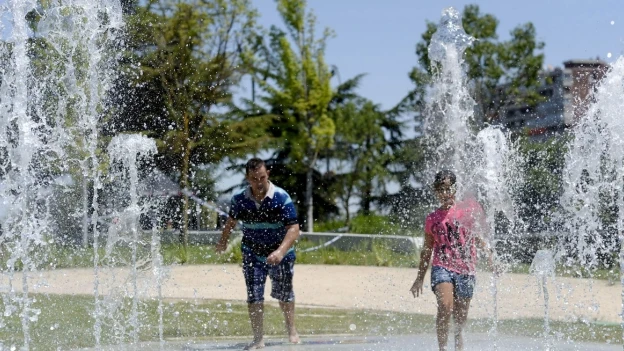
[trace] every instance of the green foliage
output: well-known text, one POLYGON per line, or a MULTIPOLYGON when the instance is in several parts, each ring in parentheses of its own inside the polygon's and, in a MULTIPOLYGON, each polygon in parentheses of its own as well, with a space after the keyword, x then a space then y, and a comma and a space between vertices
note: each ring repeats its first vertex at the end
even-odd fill
MULTIPOLYGON (((144 132, 158 141, 158 167, 169 175, 178 179, 181 188, 188 189, 199 185, 204 194, 211 194, 213 184, 205 179, 196 178, 198 184, 192 184, 192 175, 200 172, 205 165, 216 164, 227 158, 243 157, 259 148, 270 139, 266 131, 270 116, 249 116, 236 109, 232 102, 232 91, 246 72, 244 57, 249 54, 256 34, 256 13, 249 0, 214 0, 189 3, 167 0, 153 0, 136 7, 134 14, 128 18, 130 48, 127 52, 126 78, 132 89, 123 103, 127 106, 117 119, 112 120, 113 128, 144 132)), ((188 199, 185 195, 181 212, 184 243, 187 239, 186 230, 188 223, 188 199)))
MULTIPOLYGON (((261 59, 250 58, 248 64, 257 68, 255 79, 265 93, 260 99, 276 117, 271 126, 271 130, 279 143, 275 145, 294 170, 306 174, 306 189, 304 199, 308 224, 311 230, 313 221, 313 176, 315 165, 320 153, 332 146, 335 129, 334 122, 327 112, 334 95, 330 82, 332 74, 325 61, 325 47, 327 39, 331 36, 331 31, 327 28, 320 38, 316 36, 316 18, 312 12, 306 9, 306 0, 277 0, 278 10, 285 27, 285 31, 273 26, 269 34, 270 40, 268 44, 262 43, 264 47, 261 59)), ((252 100, 250 108, 257 109, 257 105, 252 100)))
POLYGON ((317 232, 326 232, 330 233, 334 232, 338 232, 338 230, 346 228, 345 226, 345 222, 344 220, 336 219, 332 219, 334 220, 316 221, 314 224, 314 231, 317 232))
POLYGON ((317 40, 315 31, 316 19, 312 13, 306 11, 306 2, 301 0, 278 0, 278 9, 286 28, 286 33, 276 27, 271 27, 270 56, 270 71, 266 72, 270 80, 257 79, 259 84, 266 94, 262 99, 279 116, 273 128, 277 133, 281 129, 280 135, 284 143, 283 147, 289 151, 289 156, 292 162, 297 162, 305 169, 312 167, 320 151, 332 145, 335 126, 328 114, 328 107, 333 95, 330 80, 332 75, 324 59, 326 41, 332 33, 327 29, 321 38, 317 40))
POLYGON ((335 147, 332 153, 333 159, 338 165, 338 173, 336 177, 337 195, 341 202, 347 218, 347 224, 350 220, 349 208, 352 196, 360 196, 360 210, 365 214, 370 213, 375 194, 375 189, 384 189, 387 182, 392 178, 387 166, 393 161, 393 149, 398 145, 402 124, 394 119, 391 115, 381 110, 379 106, 367 100, 360 98, 349 101, 338 107, 332 112, 336 124, 335 147))
POLYGON ((408 267, 413 268, 417 267, 418 261, 417 255, 398 253, 381 240, 372 240, 368 242, 363 242, 359 245, 349 250, 342 250, 331 245, 309 252, 302 252, 308 248, 319 245, 304 238, 300 239, 297 245, 297 264, 304 264, 348 265, 369 266, 398 267, 408 267))
POLYGON ((543 231, 549 226, 552 215, 557 208, 562 188, 562 172, 565 160, 567 137, 555 138, 547 142, 534 142, 527 136, 521 136, 515 141, 523 164, 518 166, 522 171, 523 184, 517 189, 515 197, 520 209, 520 215, 523 219, 529 232, 543 231))
POLYGON ((138 114, 133 120, 144 125, 135 126, 159 140, 159 152, 164 158, 161 162, 164 169, 173 169, 180 173, 185 167, 183 163, 188 148, 188 160, 194 165, 217 163, 225 157, 240 156, 266 142, 263 126, 267 118, 242 118, 233 113, 221 113, 216 110, 221 107, 231 108, 232 90, 245 72, 241 65, 241 51, 249 50, 249 42, 255 33, 255 20, 257 14, 246 0, 223 0, 203 1, 195 5, 164 0, 150 2, 143 7, 138 7, 136 14, 130 17, 129 24, 133 56, 128 68, 134 78, 132 83, 149 97, 150 93, 155 95, 147 109, 142 109, 145 101, 138 101, 138 106, 130 106, 131 111, 138 114))
POLYGON ((361 214, 354 217, 350 225, 350 232, 364 234, 396 234, 402 231, 399 225, 398 225, 387 216, 377 215, 372 214, 366 215, 361 214))

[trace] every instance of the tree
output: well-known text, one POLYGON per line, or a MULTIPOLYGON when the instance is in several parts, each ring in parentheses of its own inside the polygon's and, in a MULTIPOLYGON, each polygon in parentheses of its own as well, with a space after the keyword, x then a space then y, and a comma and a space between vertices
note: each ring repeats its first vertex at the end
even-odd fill
MULTIPOLYGON (((129 37, 130 49, 126 67, 128 72, 124 80, 131 86, 123 102, 125 109, 110 124, 112 129, 144 132, 157 140, 159 151, 157 162, 160 169, 171 175, 177 176, 181 189, 191 190, 192 174, 228 158, 243 157, 249 152, 257 149, 270 138, 264 128, 269 124, 266 116, 249 116, 241 113, 232 105, 232 90, 246 72, 243 59, 251 47, 251 41, 255 36, 255 19, 257 15, 247 0, 206 0, 191 2, 183 2, 168 0, 150 0, 143 6, 136 7, 135 12, 129 19, 129 37)), ((182 205, 182 241, 185 247, 188 241, 189 197, 184 194, 182 205)))
POLYGON ((280 139, 278 147, 295 169, 306 174, 304 202, 306 210, 307 231, 313 232, 314 207, 313 202, 315 165, 322 151, 332 147, 335 125, 328 113, 328 109, 334 95, 330 83, 332 74, 324 59, 325 45, 331 33, 327 28, 321 38, 316 39, 316 18, 306 7, 306 0, 278 0, 278 10, 286 28, 286 32, 275 27, 270 28, 270 50, 265 51, 266 68, 258 70, 256 80, 266 94, 260 99, 270 108, 270 112, 277 117, 271 127, 272 133, 280 139))
POLYGON ((337 175, 338 195, 346 214, 346 221, 349 225, 350 217, 350 200, 354 194, 360 197, 360 211, 365 215, 369 215, 374 197, 374 188, 383 188, 391 175, 387 168, 389 163, 393 160, 393 147, 399 139, 401 124, 394 120, 377 105, 366 99, 360 98, 349 102, 333 111, 336 126, 335 145, 333 156, 347 171, 337 175))

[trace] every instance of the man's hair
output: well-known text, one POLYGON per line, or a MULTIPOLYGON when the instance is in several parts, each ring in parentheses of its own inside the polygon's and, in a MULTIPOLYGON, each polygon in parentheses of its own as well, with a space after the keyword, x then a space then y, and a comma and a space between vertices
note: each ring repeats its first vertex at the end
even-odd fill
POLYGON ((448 170, 445 169, 440 171, 435 175, 435 179, 433 185, 434 188, 437 188, 442 185, 442 184, 445 180, 449 180, 451 186, 456 184, 456 176, 452 171, 448 170))
POLYGON ((264 166, 266 169, 266 165, 265 163, 262 159, 258 158, 253 158, 249 160, 248 160, 246 164, 246 174, 250 174, 250 171, 254 171, 264 166))

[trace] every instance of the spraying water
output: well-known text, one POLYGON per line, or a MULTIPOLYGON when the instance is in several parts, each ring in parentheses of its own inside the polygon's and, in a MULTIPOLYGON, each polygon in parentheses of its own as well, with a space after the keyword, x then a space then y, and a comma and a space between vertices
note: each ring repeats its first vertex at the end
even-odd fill
MULTIPOLYGON (((8 277, 3 315, 6 319, 18 314, 22 320, 23 350, 30 348, 30 324, 36 321, 39 311, 33 308, 29 290, 49 249, 56 244, 81 243, 86 247, 91 237, 98 238, 98 194, 101 189, 97 148, 99 140, 98 130, 102 116, 106 110, 105 97, 115 76, 116 53, 110 49, 117 40, 117 32, 122 26, 121 6, 118 0, 76 0, 62 1, 8 0, 0 10, 12 18, 9 37, 0 49, 0 57, 2 61, 0 93, 0 112, 5 118, 0 119, 0 169, 2 202, 8 204, 0 220, 3 244, 9 257, 1 272, 8 277), (15 270, 21 271, 21 297, 15 292, 14 275, 15 270)), ((94 241, 96 275, 97 277, 98 244, 94 241)))
POLYGON ((430 153, 428 160, 429 165, 427 179, 432 179, 437 170, 444 168, 450 169, 456 173, 462 181, 458 190, 458 196, 464 195, 472 179, 468 165, 471 151, 475 149, 475 138, 472 128, 475 102, 468 91, 465 72, 463 68, 463 53, 474 39, 467 35, 463 29, 461 21, 461 15, 453 8, 443 9, 441 20, 437 30, 432 37, 429 47, 429 55, 435 74, 430 100, 427 107, 428 112, 423 123, 425 142, 430 153))
MULTIPOLYGON (((131 340, 134 344, 138 343, 140 326, 139 315, 139 299, 141 293, 139 287, 139 268, 148 263, 140 261, 139 250, 143 242, 140 220, 141 215, 146 213, 149 209, 150 203, 145 205, 140 203, 139 174, 138 172, 140 157, 150 157, 158 152, 154 141, 142 135, 126 135, 122 134, 113 138, 107 149, 113 164, 118 163, 120 167, 112 167, 117 170, 112 172, 116 191, 122 190, 119 194, 120 200, 128 204, 114 213, 112 217, 113 222, 108 231, 105 254, 105 262, 110 262, 111 268, 116 264, 115 249, 118 245, 129 245, 131 252, 130 261, 125 263, 131 268, 129 279, 130 289, 127 294, 132 300, 129 323, 131 340)), ((153 247, 147 254, 146 260, 154 259, 153 265, 157 284, 161 279, 161 270, 162 260, 159 249, 159 237, 153 238, 158 233, 153 232, 150 241, 153 247)), ((117 303, 113 303, 114 310, 107 311, 107 315, 116 314, 117 303)), ((119 298, 113 294, 114 298, 119 298)))
POLYGON ((36 271, 37 265, 32 254, 38 245, 44 245, 45 224, 47 220, 46 210, 38 211, 37 205, 47 202, 42 192, 44 185, 37 171, 31 167, 43 145, 42 136, 37 131, 44 121, 32 119, 28 107, 30 94, 28 84, 31 78, 29 63, 27 41, 29 37, 28 25, 25 19, 26 14, 36 6, 34 1, 9 2, 6 9, 14 15, 11 45, 4 46, 3 59, 10 67, 3 72, 1 101, 3 116, 8 116, 1 125, 0 147, 3 154, 2 170, 5 184, 3 196, 11 205, 8 213, 1 224, 3 231, 3 237, 10 255, 7 264, 3 269, 9 276, 8 296, 4 300, 4 316, 9 317, 16 313, 20 313, 25 349, 30 347, 30 323, 36 320, 40 311, 31 308, 32 300, 29 296, 29 277, 36 271), (18 297, 13 287, 14 269, 21 265, 22 273, 21 285, 22 295, 18 297))
POLYGON ((530 272, 537 278, 544 300, 544 327, 543 334, 546 341, 546 350, 551 349, 550 340, 549 295, 547 283, 548 278, 552 279, 555 275, 555 260, 553 256, 553 252, 549 250, 538 250, 535 255, 530 267, 530 272))
MULTIPOLYGON (((490 246, 494 248, 494 241, 491 235, 495 230, 497 218, 504 217, 510 221, 515 221, 516 215, 511 194, 514 188, 509 185, 517 175, 514 150, 508 145, 507 136, 500 128, 489 126, 479 131, 480 124, 475 115, 475 103, 470 94, 462 57, 464 52, 475 40, 466 34, 462 26, 461 16, 453 7, 443 10, 438 29, 432 37, 429 49, 429 57, 433 63, 435 74, 432 91, 424 124, 425 144, 429 151, 427 179, 432 179, 434 173, 443 168, 449 169, 456 173, 460 179, 457 194, 458 199, 477 198, 484 206, 488 228, 480 228, 480 233, 490 246)), ((497 333, 497 275, 493 273, 491 281, 491 290, 493 301, 492 318, 494 322, 491 333, 495 340, 497 333)))
MULTIPOLYGON (((573 137, 570 142, 563 174, 564 187, 561 199, 563 214, 563 239, 559 244, 557 256, 566 264, 591 270, 601 267, 610 267, 615 266, 616 253, 622 249, 620 236, 624 228, 624 217, 621 211, 624 205, 624 157, 622 153, 624 146, 624 124, 621 117, 621 112, 624 108, 624 85, 621 80, 624 75, 624 58, 620 57, 613 65, 594 94, 594 101, 589 108, 587 113, 572 130, 573 137)), ((620 263, 622 278, 624 307, 624 255, 620 252, 620 263)))

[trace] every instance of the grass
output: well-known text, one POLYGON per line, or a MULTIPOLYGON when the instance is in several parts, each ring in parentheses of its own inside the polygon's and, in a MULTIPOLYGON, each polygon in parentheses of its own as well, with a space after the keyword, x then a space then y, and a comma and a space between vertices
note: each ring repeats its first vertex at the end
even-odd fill
MULTIPOLYGON (((32 295, 34 309, 40 310, 30 324, 30 350, 53 350, 95 346, 95 338, 93 333, 95 320, 90 311, 94 311, 94 298, 89 296, 32 295)), ((374 311, 298 307, 297 312, 297 323, 300 334, 305 335, 337 334, 350 335, 391 335, 435 333, 435 321, 433 316, 415 314, 374 311)), ((251 333, 245 304, 238 302, 197 300, 193 301, 166 301, 163 310, 163 330, 165 339, 183 338, 188 339, 231 337, 248 338, 251 333)), ((554 322, 550 323, 553 337, 564 340, 621 343, 622 331, 620 325, 604 325, 580 323, 554 322)), ((157 301, 141 301, 139 319, 141 327, 138 333, 140 341, 159 341, 157 301)), ((538 338, 543 336, 543 321, 535 319, 499 321, 498 333, 538 338)), ((21 322, 17 315, 1 318, 4 325, 0 330, 3 349, 20 348, 24 341, 21 322)), ((131 341, 132 328, 126 325, 125 329, 114 327, 109 317, 103 319, 102 344, 127 343, 131 341)), ((265 307, 265 333, 269 336, 284 336, 283 317, 278 307, 268 303, 265 307)), ((493 327, 490 320, 469 320, 468 332, 487 332, 493 327)), ((125 300, 120 306, 118 318, 128 321, 130 300, 125 300)))
POLYGON ((349 226, 344 219, 339 219, 320 222, 314 222, 314 232, 325 232, 348 231, 349 233, 360 234, 395 235, 408 236, 422 236, 424 233, 422 229, 415 229, 416 227, 403 223, 399 220, 390 216, 370 214, 370 215, 358 214, 350 219, 349 226))
MULTIPOLYGON (((557 265, 555 268, 555 276, 559 277, 582 278, 591 278, 599 280, 608 280, 614 283, 614 284, 618 282, 620 278, 620 273, 617 267, 610 269, 596 269, 590 270, 580 266, 571 266, 557 265)), ((510 266, 510 273, 526 274, 530 274, 530 264, 526 263, 515 263, 510 266)))
MULTIPOLYGON (((32 307, 41 311, 30 325, 30 350, 53 350, 95 346, 94 327, 95 320, 90 311, 94 310, 94 298, 89 296, 31 295, 35 301, 32 307)), ((164 304, 163 315, 164 339, 185 338, 248 337, 251 333, 245 303, 221 301, 170 301, 164 304)), ((301 335, 333 334, 374 335, 417 333, 430 332, 433 321, 432 316, 399 314, 373 311, 312 308, 297 308, 297 326, 301 335)), ((157 302, 151 300, 141 302, 139 319, 141 327, 138 333, 141 341, 159 341, 157 302)), ((8 350, 14 345, 18 350, 24 343, 21 320, 15 315, 1 320, 5 325, 0 330, 0 340, 8 350)), ((110 318, 103 318, 102 344, 130 343, 133 330, 130 326, 115 329, 110 318)), ((285 335, 282 314, 277 306, 266 304, 265 309, 265 333, 270 336, 274 335, 281 336, 285 335)), ((121 306, 121 312, 116 317, 128 321, 130 300, 126 300, 121 306)))
MULTIPOLYGON (((308 252, 301 251, 318 245, 304 239, 299 242, 296 248, 297 252, 297 263, 302 264, 359 265, 398 267, 415 267, 418 262, 416 256, 396 253, 382 243, 374 241, 370 246, 363 245, 355 251, 343 251, 331 246, 308 252)), ((239 245, 234 245, 231 251, 225 254, 217 254, 211 245, 190 245, 185 250, 179 245, 164 245, 161 249, 164 264, 209 264, 242 263, 242 254, 239 245)), ((72 247, 49 247, 48 252, 40 252, 34 261, 39 262, 36 269, 89 268, 93 267, 94 253, 92 248, 72 247)), ((109 257, 105 257, 105 250, 101 248, 98 252, 101 264, 108 266, 125 266, 130 264, 131 252, 129 248, 116 248, 115 253, 109 257)), ((141 246, 138 250, 138 258, 150 257, 149 247, 141 246)), ((8 255, 1 256, 6 261, 8 255)), ((1 266, 6 266, 3 261, 1 266)))

